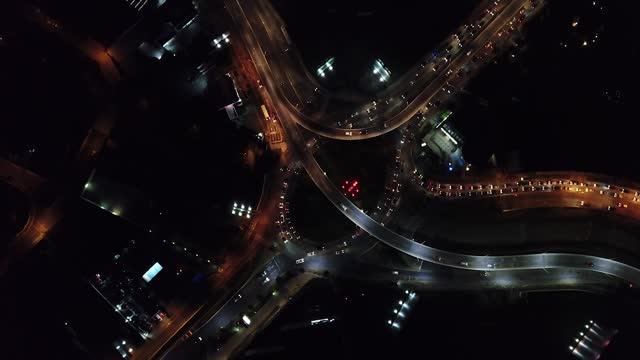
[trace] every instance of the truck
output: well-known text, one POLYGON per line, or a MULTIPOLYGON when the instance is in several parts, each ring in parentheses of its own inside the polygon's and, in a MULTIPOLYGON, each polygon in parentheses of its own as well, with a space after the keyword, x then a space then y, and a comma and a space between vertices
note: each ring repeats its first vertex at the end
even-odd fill
POLYGON ((263 115, 267 121, 270 120, 270 115, 264 104, 260 106, 262 107, 261 108, 263 115))

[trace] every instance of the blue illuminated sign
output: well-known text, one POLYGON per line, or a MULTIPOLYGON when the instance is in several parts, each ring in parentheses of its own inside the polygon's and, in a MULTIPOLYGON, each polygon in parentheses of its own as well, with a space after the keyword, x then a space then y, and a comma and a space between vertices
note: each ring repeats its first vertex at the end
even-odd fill
POLYGON ((143 276, 143 278, 146 282, 150 282, 162 269, 163 267, 157 262, 152 266, 151 266, 143 276))

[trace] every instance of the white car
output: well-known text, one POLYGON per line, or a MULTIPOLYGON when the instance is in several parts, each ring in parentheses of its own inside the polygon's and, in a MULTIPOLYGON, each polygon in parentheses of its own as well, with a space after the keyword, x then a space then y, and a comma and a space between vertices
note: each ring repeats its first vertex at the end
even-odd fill
POLYGON ((301 264, 305 262, 305 259, 303 258, 298 259, 296 260, 296 264, 301 264))

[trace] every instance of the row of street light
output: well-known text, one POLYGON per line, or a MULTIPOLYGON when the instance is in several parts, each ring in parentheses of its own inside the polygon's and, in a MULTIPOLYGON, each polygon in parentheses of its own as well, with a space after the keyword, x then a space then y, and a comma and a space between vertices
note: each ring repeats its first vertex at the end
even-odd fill
POLYGON ((399 330, 401 321, 406 317, 407 312, 411 309, 410 305, 412 301, 416 300, 416 293, 405 289, 405 295, 408 297, 404 300, 400 299, 398 302, 399 308, 394 308, 393 310, 394 318, 387 320, 388 325, 394 330, 399 330))
POLYGON ((587 360, 595 360, 599 359, 604 348, 609 345, 611 338, 617 333, 617 329, 607 329, 603 328, 592 320, 590 320, 588 324, 585 324, 585 331, 579 332, 579 337, 574 338, 575 344, 568 347, 571 354, 580 359, 587 360))

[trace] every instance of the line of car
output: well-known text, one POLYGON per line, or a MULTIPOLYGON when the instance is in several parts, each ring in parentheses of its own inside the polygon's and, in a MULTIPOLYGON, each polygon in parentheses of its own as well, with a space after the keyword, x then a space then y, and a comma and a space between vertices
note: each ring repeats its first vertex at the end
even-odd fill
MULTIPOLYGON (((457 33, 453 34, 453 44, 449 41, 443 45, 432 55, 430 60, 425 60, 420 63, 422 69, 428 68, 433 72, 437 72, 442 64, 450 62, 455 55, 465 47, 466 41, 473 38, 476 34, 472 29, 481 27, 485 23, 484 16, 482 20, 477 21, 478 25, 465 25, 457 33)), ((377 109, 375 100, 372 107, 368 107, 361 112, 356 112, 351 115, 351 119, 359 115, 367 115, 367 119, 369 123, 373 122, 378 116, 374 113, 377 109)), ((401 94, 401 99, 407 104, 416 96, 408 91, 401 94)), ((500 1, 495 1, 491 11, 487 10, 488 13, 493 11, 492 16, 498 13, 502 10, 499 6, 500 1)), ((448 82, 442 90, 450 95, 455 89, 455 87, 448 82)), ((412 87, 416 84, 416 80, 410 80, 408 84, 412 87)), ((354 136, 352 131, 345 131, 345 136, 354 136)), ((462 75, 461 70, 457 70, 455 75, 460 78, 462 75)), ((354 125, 350 122, 344 122, 349 129, 354 125)), ((391 104, 393 98, 384 101, 385 104, 391 104)), ((450 76, 454 71, 449 69, 446 76, 450 76)), ((469 49, 466 54, 469 55, 473 49, 469 49)), ((339 121, 337 126, 341 126, 344 123, 339 121)), ((417 72, 415 77, 419 77, 419 72, 417 72)), ((383 127, 388 127, 385 121, 383 127)), ((433 106, 432 104, 426 108, 433 106)))
MULTIPOLYGON (((281 239, 286 245, 287 241, 300 239, 300 236, 291 221, 290 214, 290 203, 286 199, 287 192, 289 184, 289 179, 288 177, 283 180, 280 195, 280 201, 278 204, 279 215, 277 220, 275 221, 276 225, 279 229, 279 234, 281 239)), ((283 167, 280 171, 287 172, 292 172, 296 174, 300 171, 297 169, 293 170, 287 167, 283 167)))
MULTIPOLYGON (((429 184, 425 190, 443 197, 467 197, 487 195, 498 195, 507 193, 530 192, 540 191, 542 192, 565 191, 580 193, 598 192, 601 195, 622 199, 629 190, 622 188, 618 189, 614 186, 604 184, 581 182, 570 180, 548 180, 544 181, 540 180, 522 180, 518 182, 510 182, 499 184, 468 184, 464 185, 460 184, 429 184)), ((632 202, 640 203, 640 196, 637 190, 631 199, 632 202)), ((629 204, 618 202, 617 207, 627 208, 629 204)), ((584 206, 589 205, 582 201, 579 205, 584 206)), ((607 210, 613 210, 613 207, 609 206, 607 210)))

